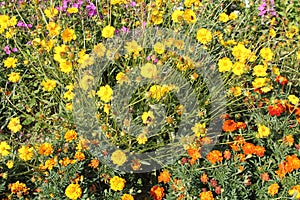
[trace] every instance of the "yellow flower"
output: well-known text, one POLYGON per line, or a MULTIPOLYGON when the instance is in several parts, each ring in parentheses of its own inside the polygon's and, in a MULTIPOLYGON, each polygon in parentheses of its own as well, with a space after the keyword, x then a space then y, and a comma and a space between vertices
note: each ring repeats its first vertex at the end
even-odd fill
POLYGON ((185 20, 188 24, 195 23, 197 19, 196 15, 193 10, 189 9, 186 9, 184 12, 183 16, 185 20))
POLYGON ((161 24, 163 21, 163 17, 164 11, 160 11, 156 9, 154 10, 153 11, 151 17, 151 21, 156 25, 161 24))
POLYGON ((225 57, 223 58, 218 61, 219 71, 219 72, 223 72, 230 71, 233 65, 233 64, 229 58, 225 57))
POLYGON ((8 145, 8 143, 4 141, 0 143, 0 156, 8 156, 10 152, 8 151, 12 148, 8 145))
POLYGON ((121 166, 125 163, 127 159, 126 155, 123 151, 119 150, 117 150, 113 152, 111 156, 111 158, 112 162, 116 165, 121 166))
POLYGON ((69 130, 65 133, 64 137, 67 142, 70 142, 77 139, 77 133, 73 130, 69 130))
POLYGON ((170 91, 172 89, 167 86, 153 85, 152 87, 151 85, 149 92, 150 92, 150 96, 155 99, 158 100, 160 100, 165 94, 165 93, 170 91))
POLYGON ((172 14, 172 21, 174 22, 178 22, 182 21, 183 17, 184 11, 179 10, 175 10, 172 14))
POLYGON ((126 180, 117 176, 114 176, 114 177, 110 179, 110 188, 114 191, 122 191, 125 186, 126 180))
POLYGON ((112 38, 114 36, 115 28, 109 25, 105 27, 104 27, 102 31, 102 37, 107 38, 112 38))
POLYGON ((13 118, 11 118, 9 122, 7 128, 8 126, 8 129, 12 131, 14 133, 15 133, 21 130, 22 126, 20 123, 20 119, 17 117, 13 118))
POLYGON ((59 33, 61 29, 61 27, 57 24, 54 22, 49 22, 49 23, 46 27, 49 32, 50 37, 51 36, 55 36, 59 35, 59 33))
POLYGON ((104 108, 103 109, 106 114, 109 114, 110 106, 109 104, 104 104, 104 108))
POLYGON ((262 77, 267 76, 267 66, 265 65, 266 66, 262 65, 256 65, 253 69, 253 75, 256 76, 260 76, 262 77))
POLYGON ((159 42, 155 43, 155 45, 153 47, 155 52, 159 54, 163 54, 165 50, 165 48, 164 44, 163 44, 159 42))
POLYGON ((6 15, 0 15, 0 27, 3 27, 1 28, 6 29, 9 25, 9 23, 10 17, 6 15))
POLYGON ((232 20, 236 20, 238 18, 238 14, 237 16, 236 12, 231 12, 229 16, 229 19, 232 20))
POLYGON ((69 28, 68 28, 64 30, 61 35, 62 37, 63 42, 70 42, 72 40, 76 40, 76 38, 77 38, 74 30, 69 28))
POLYGON ((89 87, 89 86, 93 85, 93 83, 94 77, 90 75, 84 75, 81 80, 80 79, 79 85, 83 90, 87 90, 89 87))
POLYGON ((13 160, 8 160, 6 164, 6 165, 9 169, 13 168, 14 164, 13 160))
POLYGON ((39 148, 39 154, 46 156, 48 156, 53 153, 53 148, 51 144, 47 142, 43 143, 39 148))
POLYGON ((68 91, 64 93, 64 98, 68 100, 72 100, 74 98, 75 94, 70 90, 68 90, 68 91))
POLYGON ((151 79, 156 77, 157 75, 157 69, 155 65, 151 63, 146 63, 145 65, 141 67, 141 74, 143 77, 151 79))
POLYGON ((101 86, 97 93, 97 94, 100 98, 101 100, 105 102, 109 102, 112 99, 113 91, 109 85, 104 85, 106 86, 101 86))
POLYGON ((242 94, 242 90, 241 87, 237 86, 235 87, 231 87, 229 90, 230 93, 234 93, 232 94, 236 97, 241 95, 242 94))
POLYGON ((239 60, 239 61, 244 63, 246 60, 246 59, 250 58, 251 52, 251 50, 247 49, 244 45, 239 43, 238 45, 234 46, 232 50, 232 54, 235 58, 235 59, 239 60))
POLYGON ((191 128, 194 133, 196 137, 204 137, 207 132, 206 125, 205 123, 197 123, 191 128))
POLYGON ((123 194, 121 198, 121 200, 134 200, 134 197, 130 194, 123 194))
POLYGON ((197 33, 197 39, 200 43, 205 44, 210 43, 208 42, 212 41, 212 34, 209 30, 204 28, 200 28, 197 33))
POLYGON ((146 143, 148 139, 146 135, 147 134, 142 133, 138 135, 136 139, 139 145, 140 144, 145 144, 146 143))
POLYGON ((76 200, 81 197, 82 193, 82 190, 79 184, 75 184, 71 183, 73 184, 69 184, 65 191, 65 194, 69 199, 76 200))
POLYGON ((67 103, 66 105, 66 109, 70 111, 72 111, 72 103, 67 103))
POLYGON ((253 87, 256 88, 260 88, 265 86, 268 80, 267 78, 255 78, 254 82, 253 80, 252 83, 253 87))
POLYGON ((94 45, 94 49, 93 49, 97 56, 99 58, 103 57, 105 54, 106 48, 103 43, 98 43, 95 47, 94 45))
POLYGON ((23 146, 19 149, 18 150, 19 156, 22 160, 27 161, 31 160, 33 156, 33 149, 34 151, 33 147, 30 147, 30 148, 27 146, 23 146))
POLYGON ((124 74, 126 73, 120 72, 116 75, 116 79, 118 84, 122 84, 128 80, 128 77, 124 74))
POLYGON ((71 7, 67 9, 67 12, 71 14, 74 14, 78 12, 78 8, 72 7, 71 7))
POLYGON ((232 68, 232 72, 236 75, 240 76, 241 75, 245 72, 245 64, 241 62, 237 62, 233 64, 232 68))
POLYGON ((21 78, 20 73, 11 72, 8 76, 9 77, 8 80, 14 83, 18 82, 20 79, 21 78))
POLYGON ((224 22, 225 23, 229 21, 229 16, 225 13, 221 13, 219 16, 219 21, 224 22))
POLYGON ((154 115, 152 111, 147 111, 149 112, 143 112, 142 116, 142 120, 144 124, 149 124, 153 121, 154 117, 154 115))
POLYGON ((48 7, 48 8, 44 10, 45 15, 49 18, 53 18, 54 17, 58 14, 58 10, 56 8, 52 7, 48 7))
POLYGON ((279 76, 280 75, 280 71, 278 67, 274 66, 272 69, 272 71, 275 75, 279 76))
POLYGON ((257 138, 261 138, 266 137, 270 135, 270 129, 267 127, 263 125, 260 125, 259 123, 258 128, 258 133, 256 135, 257 138))
POLYGON ((294 196, 294 194, 296 199, 300 199, 300 185, 295 185, 297 186, 294 186, 290 189, 288 193, 289 193, 290 196, 294 196))
POLYGON ((60 70, 61 71, 68 74, 69 73, 72 71, 72 63, 69 61, 64 61, 66 60, 62 61, 61 61, 59 66, 60 70))
POLYGON ((30 192, 27 192, 31 189, 29 188, 27 188, 26 184, 21 182, 21 184, 18 180, 17 182, 11 184, 11 185, 10 189, 12 194, 25 195, 26 195, 30 192))
POLYGON ((56 82, 55 80, 45 79, 47 80, 44 80, 41 82, 41 86, 43 86, 43 91, 47 91, 49 92, 53 90, 56 86, 56 82))
POLYGON ((260 50, 260 54, 263 59, 267 61, 271 61, 273 58, 274 53, 273 53, 271 49, 267 47, 268 48, 263 48, 260 50))
POLYGON ((276 32, 272 27, 269 31, 269 35, 273 38, 276 36, 276 32))
POLYGON ((54 60, 58 62, 60 62, 64 61, 67 54, 68 53, 66 53, 69 48, 69 47, 64 44, 60 45, 62 46, 58 46, 54 48, 54 60))
POLYGON ((16 66, 17 61, 18 63, 18 59, 17 58, 9 57, 5 59, 4 62, 4 66, 7 68, 15 68, 16 66))
POLYGON ((134 40, 130 42, 126 42, 126 44, 125 49, 126 49, 128 53, 132 53, 137 54, 142 50, 144 49, 134 40))
POLYGON ((279 189, 279 185, 276 183, 271 184, 268 188, 268 193, 272 196, 276 195, 277 194, 279 189))
POLYGON ((288 99, 292 104, 297 105, 299 102, 299 98, 294 95, 290 95, 289 94, 288 99))

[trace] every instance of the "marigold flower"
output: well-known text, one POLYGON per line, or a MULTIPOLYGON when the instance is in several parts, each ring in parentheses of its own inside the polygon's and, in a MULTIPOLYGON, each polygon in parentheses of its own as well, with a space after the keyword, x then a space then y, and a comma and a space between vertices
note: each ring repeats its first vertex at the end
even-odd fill
POLYGON ((55 80, 45 79, 47 80, 44 80, 41 82, 41 86, 43 86, 43 91, 45 91, 49 92, 53 90, 56 86, 56 82, 55 80))
POLYGON ((158 177, 158 183, 163 182, 165 184, 170 182, 171 175, 170 174, 168 170, 163 170, 158 177))
POLYGON ((292 104, 297 105, 299 102, 299 98, 294 95, 290 95, 289 94, 288 99, 292 104))
POLYGON ((29 188, 27 188, 26 184, 18 181, 14 183, 13 182, 10 186, 10 189, 12 194, 26 195, 30 192, 27 192, 31 189, 29 188))
POLYGON ((111 159, 113 163, 119 166, 121 166, 126 162, 127 158, 126 154, 122 151, 121 150, 117 150, 113 152, 111 156, 111 159))
POLYGON ((70 42, 72 40, 76 40, 77 36, 76 38, 75 30, 68 28, 64 30, 61 35, 62 37, 63 42, 70 42))
POLYGON ((263 125, 260 125, 259 123, 258 128, 258 133, 256 135, 257 138, 261 138, 266 137, 270 135, 270 129, 267 127, 263 125))
POLYGON ((282 85, 286 85, 288 83, 288 79, 285 77, 281 76, 277 76, 276 78, 276 82, 280 83, 282 85))
POLYGON ((222 131, 229 132, 235 132, 233 131, 237 130, 237 123, 232 120, 226 120, 223 124, 222 129, 224 130, 222 131))
POLYGON ((224 22, 225 23, 229 21, 229 16, 225 13, 221 13, 219 16, 219 21, 224 22))
POLYGON ((206 157, 209 162, 213 164, 216 164, 218 162, 222 162, 223 159, 222 152, 221 152, 217 150, 212 150, 214 151, 209 152, 207 156, 206 157))
POLYGON ((99 165, 100 161, 99 160, 95 158, 96 159, 91 160, 90 164, 88 166, 93 168, 96 169, 99 165))
POLYGON ((79 161, 83 161, 85 158, 85 156, 83 152, 77 151, 74 156, 74 158, 75 158, 79 161))
POLYGON ((194 133, 196 137, 204 137, 207 132, 206 125, 205 123, 197 123, 191 128, 194 133))
POLYGON ((55 36, 59 35, 59 33, 61 29, 61 27, 57 24, 54 22, 49 22, 49 23, 46 27, 49 32, 49 35, 54 37, 55 36))
POLYGON ((270 105, 268 107, 269 114, 272 116, 276 115, 278 118, 285 110, 282 104, 279 103, 275 105, 274 106, 270 105))
POLYGON ((112 98, 113 94, 113 90, 112 89, 109 85, 104 85, 106 86, 101 86, 99 90, 97 91, 97 95, 99 96, 101 100, 105 102, 109 102, 112 98))
POLYGON ((214 200, 214 199, 213 195, 211 191, 203 191, 205 192, 201 192, 199 196, 200 196, 200 200, 214 200))
POLYGON ((43 143, 39 148, 39 154, 46 156, 48 156, 53 153, 53 148, 51 144, 47 142, 43 143))
POLYGON ((142 133, 138 135, 136 139, 139 145, 140 144, 145 144, 148 140, 148 139, 145 133, 142 133))
POLYGON ((58 10, 56 8, 52 7, 49 7, 45 9, 44 12, 47 17, 51 19, 51 18, 55 17, 58 13, 58 10))
POLYGON ((105 27, 104 27, 102 31, 102 37, 107 38, 112 38, 114 36, 115 28, 109 25, 105 27))
POLYGON ((14 133, 15 133, 21 130, 22 126, 20 123, 20 119, 17 117, 13 118, 11 118, 7 126, 8 129, 14 133))
POLYGON ((153 186, 150 191, 150 196, 155 200, 162 200, 165 195, 164 190, 164 188, 160 186, 153 186))
POLYGON ((5 141, 4 141, 0 143, 0 156, 8 156, 10 152, 9 151, 11 148, 9 144, 5 141))
POLYGON ((134 200, 134 197, 130 194, 123 194, 121 198, 121 200, 134 200))
POLYGON ((114 177, 110 179, 110 188, 114 191, 122 191, 125 186, 126 180, 117 176, 114 176, 114 177))
POLYGON ((254 151, 253 153, 260 157, 264 156, 265 150, 265 148, 261 146, 255 146, 254 151))
POLYGON ((260 175, 260 176, 263 181, 269 181, 270 179, 269 174, 266 172, 260 175))
POLYGON ((205 172, 201 175, 200 179, 203 184, 207 184, 209 179, 206 173, 205 172))
POLYGON ((7 68, 15 68, 16 66, 17 61, 18 63, 18 59, 17 58, 9 57, 5 59, 4 62, 4 66, 7 68))
POLYGON ((262 77, 267 76, 267 66, 261 65, 256 65, 253 69, 253 75, 256 76, 260 76, 262 77))
POLYGON ((62 62, 61 60, 59 67, 60 71, 61 71, 68 74, 72 71, 72 62, 64 60, 62 62))
POLYGON ((279 185, 276 183, 271 184, 268 188, 268 193, 272 196, 276 195, 278 193, 279 189, 279 185))
POLYGON ((267 61, 271 61, 273 58, 274 54, 271 49, 267 47, 268 48, 263 48, 260 50, 260 54, 263 59, 267 61))
POLYGON ((295 185, 297 186, 294 186, 290 189, 288 193, 289 193, 290 196, 295 196, 295 198, 300 199, 300 185, 295 185))
POLYGON ((200 28, 197 33, 197 36, 196 37, 199 42, 205 45, 205 44, 209 43, 212 39, 212 34, 209 30, 204 28, 200 28))
MULTIPOLYGON (((9 169, 13 168, 14 164, 13 160, 8 160, 6 164, 6 165, 9 169)), ((1 144, 0 143, 0 145, 1 145, 1 144)))
POLYGON ((65 194, 69 199, 76 200, 81 197, 82 193, 82 190, 79 184, 75 184, 71 183, 73 184, 69 184, 65 191, 65 194))
POLYGON ((244 72, 245 74, 245 69, 246 67, 244 63, 240 62, 235 62, 237 63, 234 63, 232 67, 232 71, 234 74, 239 76, 243 74, 244 72))
POLYGON ((14 83, 18 82, 21 78, 20 73, 12 72, 7 76, 9 77, 8 80, 14 83))
POLYGON ((77 138, 77 133, 73 130, 69 130, 65 133, 64 137, 67 142, 71 142, 72 140, 76 140, 77 138))
POLYGON ((194 164, 199 158, 201 158, 200 150, 198 148, 190 147, 189 147, 187 151, 188 155, 191 157, 190 164, 194 164))
POLYGON ((233 64, 230 59, 230 58, 225 57, 223 58, 218 61, 219 71, 219 72, 223 72, 230 71, 233 65, 233 64))
POLYGON ((31 160, 34 154, 33 151, 34 150, 33 147, 23 146, 19 149, 18 150, 19 156, 22 160, 27 161, 31 160))

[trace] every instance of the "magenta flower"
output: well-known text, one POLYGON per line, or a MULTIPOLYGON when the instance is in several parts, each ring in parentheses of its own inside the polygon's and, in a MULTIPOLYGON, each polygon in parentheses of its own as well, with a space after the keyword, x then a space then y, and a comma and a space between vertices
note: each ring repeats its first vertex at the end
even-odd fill
POLYGON ((9 55, 11 52, 9 46, 8 45, 4 47, 4 49, 5 53, 9 55))

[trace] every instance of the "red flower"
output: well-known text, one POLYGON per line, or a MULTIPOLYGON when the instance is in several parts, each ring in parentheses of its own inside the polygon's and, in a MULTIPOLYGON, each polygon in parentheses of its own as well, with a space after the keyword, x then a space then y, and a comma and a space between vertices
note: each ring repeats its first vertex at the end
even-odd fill
POLYGON ((282 104, 278 103, 278 104, 273 106, 271 105, 268 106, 268 109, 271 116, 277 115, 275 116, 279 117, 285 110, 282 104))
POLYGON ((235 132, 233 131, 237 130, 238 126, 237 128, 237 123, 232 120, 226 120, 223 124, 222 129, 224 130, 222 131, 229 132, 235 132))
POLYGON ((286 85, 288 83, 288 79, 285 77, 281 76, 277 76, 276 78, 276 82, 280 83, 282 85, 286 85))

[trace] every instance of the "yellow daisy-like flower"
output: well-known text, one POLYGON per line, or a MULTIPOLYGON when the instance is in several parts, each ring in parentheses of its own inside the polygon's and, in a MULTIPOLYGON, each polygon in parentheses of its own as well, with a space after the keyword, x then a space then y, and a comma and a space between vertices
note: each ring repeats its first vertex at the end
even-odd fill
POLYGON ((233 65, 233 64, 229 58, 225 57, 223 58, 218 61, 219 71, 219 72, 223 72, 230 71, 233 65))
POLYGON ((39 154, 46 156, 48 156, 53 153, 54 149, 53 151, 53 147, 50 143, 46 142, 42 144, 39 148, 39 154))
POLYGON ((204 137, 207 132, 206 125, 205 123, 197 123, 191 128, 194 133, 196 137, 204 137))
POLYGON ((64 30, 61 35, 62 37, 63 42, 70 42, 72 40, 76 40, 77 36, 76 38, 75 30, 68 28, 64 30))
POLYGON ((158 54, 163 54, 165 50, 165 48, 164 44, 163 44, 159 42, 157 42, 153 47, 155 52, 158 54))
POLYGON ((224 22, 225 23, 229 21, 229 16, 225 13, 221 13, 219 16, 219 21, 224 22))
POLYGON ((245 72, 245 64, 241 62, 237 62, 233 64, 232 68, 232 72, 236 75, 240 76, 241 75, 245 72))
POLYGON ((102 31, 102 37, 107 38, 112 38, 114 36, 115 28, 109 25, 105 27, 104 27, 102 31))
POLYGON ((144 49, 134 40, 130 41, 132 42, 126 42, 125 49, 126 49, 128 53, 132 53, 137 54, 144 49))
POLYGON ((254 82, 253 80, 252 83, 252 84, 254 88, 259 88, 264 87, 269 79, 265 78, 255 78, 254 82))
POLYGON ((179 10, 175 10, 172 14, 172 21, 174 22, 178 22, 182 21, 183 17, 184 11, 179 10))
POLYGON ((141 67, 141 76, 143 76, 143 77, 151 79, 156 77, 157 75, 157 69, 155 65, 151 63, 146 63, 145 65, 141 67))
POLYGON ((122 84, 128 80, 128 78, 125 73, 121 72, 120 72, 116 75, 116 79, 118 84, 122 84))
POLYGON ((104 85, 106 86, 101 86, 97 93, 97 94, 100 98, 101 100, 105 102, 109 102, 112 98, 113 94, 113 90, 112 89, 109 85, 104 85))
POLYGON ((67 9, 67 12, 71 14, 74 14, 78 12, 78 8, 72 7, 71 7, 67 9))
POLYGON ((13 160, 8 160, 6 164, 6 166, 10 169, 12 169, 14 165, 14 164, 13 160))
POLYGON ((8 129, 12 131, 14 133, 15 133, 21 130, 22 126, 20 123, 20 119, 17 117, 13 118, 11 118, 9 122, 7 128, 8 126, 8 129))
POLYGON ((237 16, 236 12, 231 12, 229 16, 229 19, 232 20, 236 20, 238 18, 238 14, 237 16))
POLYGON ((256 65, 253 69, 253 75, 256 76, 260 76, 262 77, 267 76, 267 66, 261 65, 256 65))
POLYGON ((27 161, 31 160, 34 154, 33 152, 34 148, 33 147, 23 146, 19 149, 18 150, 19 156, 22 160, 27 161))
POLYGON ((121 200, 134 200, 134 197, 130 194, 123 194, 121 198, 121 200))
POLYGON ((185 21, 189 24, 195 23, 197 20, 196 14, 195 14, 193 10, 189 9, 186 9, 184 12, 183 16, 185 21))
POLYGON ((269 35, 273 38, 276 36, 276 32, 272 27, 269 31, 269 35))
POLYGON ((83 90, 87 90, 89 87, 93 85, 93 83, 94 77, 90 75, 84 75, 81 80, 80 79, 79 85, 83 90))
POLYGON ((121 166, 126 162, 127 158, 126 154, 122 151, 121 150, 117 150, 113 152, 111 158, 112 162, 117 165, 120 166, 121 166))
POLYGON ((290 196, 296 195, 295 196, 296 199, 300 199, 300 185, 295 185, 297 186, 293 186, 288 192, 290 196))
POLYGON ((142 115, 142 120, 144 124, 149 124, 153 121, 154 117, 154 115, 152 111, 147 111, 149 112, 144 112, 142 115))
POLYGON ((261 125, 259 123, 258 128, 258 133, 256 135, 257 139, 258 138, 268 137, 270 134, 270 128, 266 127, 267 126, 261 125))
POLYGON ((81 197, 82 193, 82 190, 79 184, 73 184, 73 183, 69 185, 68 186, 65 191, 65 194, 69 199, 76 200, 81 197))
POLYGON ((56 82, 55 80, 45 79, 47 80, 44 80, 41 82, 41 86, 43 86, 43 91, 45 91, 49 92, 53 90, 56 86, 56 82))
POLYGON ((0 156, 8 156, 10 152, 9 151, 11 148, 7 142, 4 141, 0 143, 0 156))
POLYGON ((58 10, 53 6, 54 7, 49 7, 44 10, 45 15, 49 18, 53 18, 54 17, 58 14, 58 10))
POLYGON ((103 43, 98 43, 95 47, 94 45, 94 49, 93 49, 97 56, 99 58, 103 57, 105 54, 106 48, 103 43))
POLYGON ((204 28, 200 28, 197 33, 197 37, 196 37, 199 42, 203 44, 206 44, 210 42, 211 40, 212 42, 212 34, 209 30, 204 28))
POLYGON ((147 136, 145 135, 147 134, 142 133, 138 135, 136 139, 139 145, 140 144, 145 144, 148 140, 147 136))
POLYGON ((49 35, 54 37, 55 36, 59 35, 59 33, 61 29, 61 27, 57 24, 54 22, 49 22, 49 23, 46 27, 49 32, 49 35))
POLYGON ((299 102, 299 98, 294 95, 290 95, 289 94, 288 99, 292 104, 297 105, 299 102))
POLYGON ((273 58, 274 54, 271 49, 267 47, 268 48, 263 48, 260 50, 260 54, 262 58, 266 61, 271 61, 273 58))
POLYGON ((8 80, 14 83, 18 82, 20 79, 21 78, 20 73, 12 72, 7 76, 9 77, 8 80))
POLYGON ((114 176, 114 177, 110 179, 110 188, 114 191, 122 191, 125 186, 126 180, 122 178, 121 178, 118 176, 114 176))
POLYGON ((17 61, 18 63, 18 59, 17 58, 9 57, 5 59, 4 62, 4 66, 7 68, 15 68, 16 66, 17 61))
POLYGON ((279 185, 276 183, 271 184, 268 188, 268 193, 272 196, 276 195, 277 194, 279 189, 279 185))

